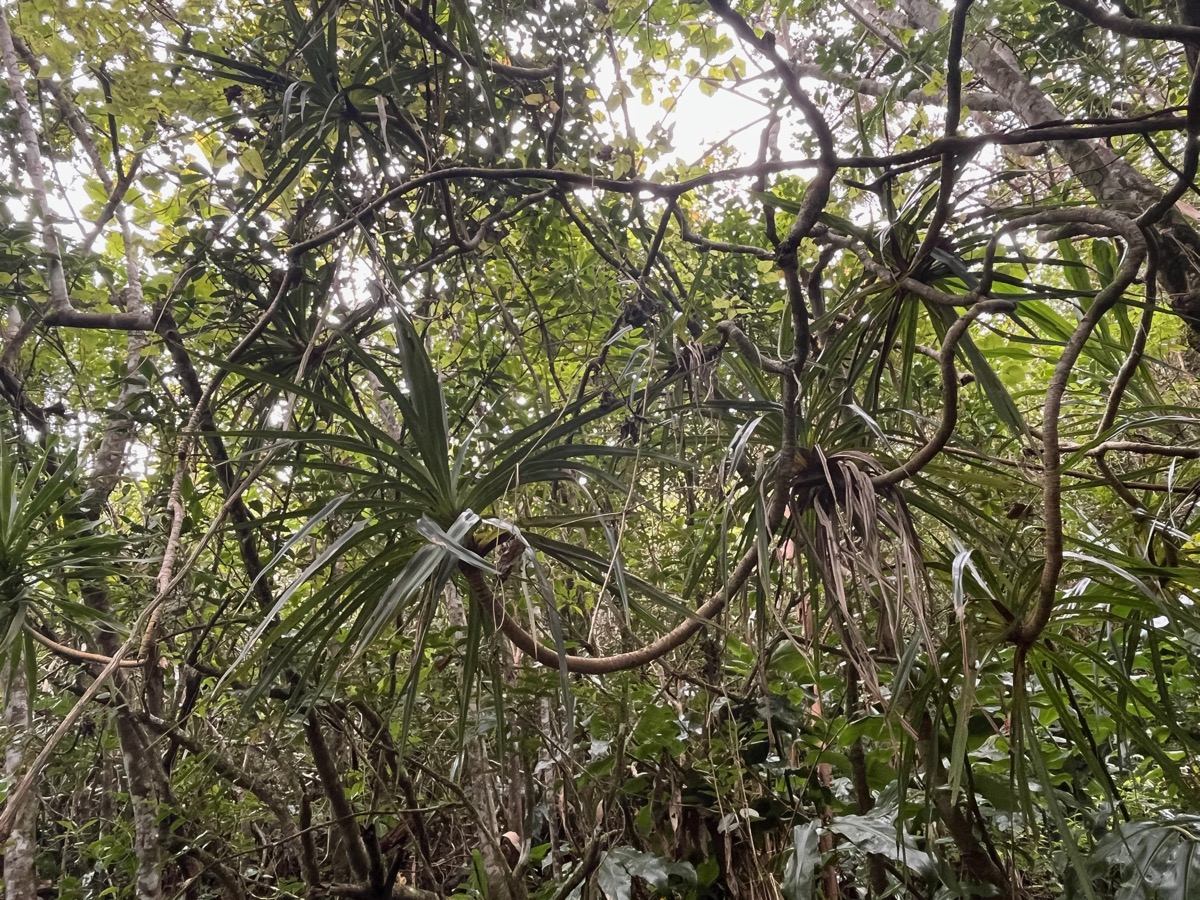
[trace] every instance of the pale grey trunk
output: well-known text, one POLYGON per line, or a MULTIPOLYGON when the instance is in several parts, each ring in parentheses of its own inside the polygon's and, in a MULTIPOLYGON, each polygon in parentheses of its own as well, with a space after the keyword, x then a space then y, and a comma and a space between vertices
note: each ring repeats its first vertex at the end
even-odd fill
POLYGON ((539 768, 545 807, 550 847, 550 858, 552 877, 557 880, 561 875, 562 863, 559 852, 560 835, 559 822, 561 814, 559 783, 560 770, 557 764, 559 756, 557 747, 562 746, 559 742, 559 732, 550 697, 543 697, 539 702, 540 724, 546 740, 539 750, 539 768))
MULTIPOLYGON (((163 900, 164 831, 159 822, 159 805, 164 800, 166 778, 159 759, 135 718, 137 712, 121 704, 115 711, 116 727, 131 805, 134 829, 135 893, 137 900, 163 900)), ((94 460, 93 479, 98 505, 105 504, 119 482, 130 444, 135 435, 130 413, 141 387, 138 383, 142 352, 148 340, 145 335, 135 332, 129 335, 126 356, 126 377, 94 460)), ((123 212, 118 214, 126 242, 126 259, 129 282, 124 294, 127 310, 131 312, 145 311, 137 263, 132 247, 132 236, 123 212)), ((131 677, 119 671, 114 679, 121 694, 130 702, 141 694, 131 677)), ((90 604, 107 612, 108 598, 101 586, 83 592, 90 604)), ((102 632, 97 636, 102 649, 107 655, 115 652, 119 643, 113 632, 102 632)), ((146 685, 151 693, 161 689, 161 681, 157 679, 154 685, 146 685)))
MULTIPOLYGON (((120 704, 116 710, 116 723, 132 806, 135 830, 134 849, 136 860, 135 893, 138 900, 161 900, 163 893, 161 881, 163 832, 158 823, 158 805, 167 787, 158 756, 152 752, 130 708, 120 704)), ((0 53, 9 90, 17 108, 17 117, 26 152, 25 169, 32 183, 31 202, 40 215, 52 305, 60 312, 72 308, 61 260, 59 243, 49 205, 38 129, 26 93, 14 40, 5 16, 0 15, 0 53)), ((92 465, 94 499, 90 515, 97 517, 119 480, 134 429, 131 413, 141 386, 137 384, 142 351, 148 341, 144 334, 135 332, 128 337, 126 377, 92 465)), ((144 313, 145 305, 135 239, 124 208, 116 210, 124 247, 127 285, 121 296, 128 312, 144 313)), ((111 193, 115 185, 86 130, 74 122, 76 139, 80 140, 106 189, 111 193)), ((85 602, 106 613, 109 604, 105 586, 97 582, 83 587, 85 602)), ((116 652, 119 642, 112 631, 100 631, 97 641, 106 654, 116 652)), ((118 694, 131 698, 137 696, 130 678, 117 675, 118 694)), ((161 679, 154 679, 148 691, 161 690, 161 679)), ((65 93, 58 100, 68 107, 65 93)))
MULTIPOLYGON (((1162 194, 1154 184, 1102 143, 1080 140, 1056 141, 1054 146, 1080 182, 1106 207, 1138 213, 1162 194)), ((999 95, 1005 97, 1013 110, 1030 126, 1062 120, 1064 115, 1045 94, 1031 83, 1013 54, 1006 46, 986 38, 968 35, 964 42, 964 56, 971 69, 999 95)), ((911 25, 927 31, 937 30, 948 25, 948 14, 926 0, 899 0, 898 6, 907 16, 911 25)), ((883 12, 876 8, 872 11, 882 18, 883 12)))
MULTIPOLYGON (((134 828, 135 894, 137 900, 161 900, 164 896, 162 882, 164 833, 159 821, 159 806, 164 798, 165 776, 161 768, 161 761, 135 719, 136 711, 122 705, 115 712, 116 726, 130 798, 134 828)), ((136 382, 146 336, 136 333, 130 335, 127 348, 126 379, 95 459, 94 480, 100 504, 105 502, 119 481, 129 446, 135 434, 129 412, 139 389, 136 382)), ((140 694, 131 678, 118 671, 115 679, 121 693, 130 702, 140 694)), ((114 653, 119 643, 112 632, 99 634, 100 645, 106 654, 114 653)), ((130 311, 142 311, 140 287, 127 291, 130 311)), ((102 589, 84 593, 96 606, 107 607, 107 598, 102 589)), ((161 688, 161 683, 149 688, 153 691, 161 688)))
POLYGON ((152 752, 144 734, 134 720, 132 711, 125 709, 118 712, 116 722, 132 809, 134 832, 134 852, 136 861, 135 896, 140 900, 158 900, 164 896, 162 882, 163 846, 163 832, 159 820, 160 788, 161 778, 155 776, 160 762, 152 752))
MULTIPOLYGON (((1153 182, 1101 142, 1080 140, 1054 141, 1053 146, 1078 180, 1103 207, 1135 216, 1152 206, 1164 193, 1153 182)), ((1200 347, 1200 234, 1177 209, 1169 211, 1158 229, 1162 246, 1158 280, 1176 311, 1189 327, 1189 342, 1194 350, 1200 347)), ((1007 99, 1015 113, 1031 126, 1064 119, 1063 114, 1045 94, 1032 83, 1009 48, 987 37, 968 36, 963 47, 967 64, 997 94, 1007 99)), ((897 7, 907 19, 907 24, 929 31, 940 29, 947 24, 947 14, 927 0, 897 0, 897 7)), ((866 4, 878 21, 886 21, 889 14, 877 6, 866 4)))
MULTIPOLYGON (((3 850, 5 900, 33 900, 36 896, 36 826, 38 803, 37 790, 30 792, 15 820, 9 841, 3 850)), ((24 666, 19 663, 12 668, 5 689, 4 723, 5 729, 4 775, 9 784, 14 783, 18 775, 22 774, 26 755, 25 751, 32 722, 30 707, 30 690, 24 666)))

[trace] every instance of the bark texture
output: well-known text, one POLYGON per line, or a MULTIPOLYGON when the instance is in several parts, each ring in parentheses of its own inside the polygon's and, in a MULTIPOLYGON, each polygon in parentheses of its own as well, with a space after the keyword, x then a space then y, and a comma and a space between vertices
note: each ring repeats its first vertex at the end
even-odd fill
MULTIPOLYGON (((1071 170, 1072 174, 1103 208, 1118 211, 1135 218, 1159 201, 1164 191, 1101 141, 1071 140, 1053 142, 1054 148, 1071 170)), ((1187 323, 1189 344, 1195 349, 1200 348, 1200 236, 1186 217, 1173 207, 1154 228, 1160 245, 1158 279, 1174 311, 1187 323)), ((1063 113, 1043 91, 1033 84, 1008 46, 985 35, 968 35, 964 44, 964 59, 995 94, 1006 97, 1013 111, 1030 127, 1064 119, 1063 113)), ((946 13, 927 0, 898 0, 897 8, 904 18, 904 24, 926 31, 937 31, 946 25, 946 13)), ((871 15, 883 23, 890 17, 879 6, 870 5, 871 15)), ((1185 69, 1180 78, 1188 77, 1185 69)))
MULTIPOLYGON (((31 900, 36 897, 36 824, 38 805, 38 794, 32 792, 17 815, 9 842, 3 850, 5 900, 31 900)), ((25 751, 32 722, 30 704, 30 690, 24 666, 19 663, 11 668, 5 689, 4 723, 7 736, 4 757, 4 776, 11 785, 22 772, 26 756, 25 751)))

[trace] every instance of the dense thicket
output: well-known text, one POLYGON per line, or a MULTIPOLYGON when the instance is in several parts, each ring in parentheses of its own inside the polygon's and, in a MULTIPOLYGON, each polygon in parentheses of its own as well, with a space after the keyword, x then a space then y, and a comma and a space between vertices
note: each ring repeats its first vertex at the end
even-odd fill
POLYGON ((636 897, 1195 897, 1200 883, 1198 626, 1200 253, 1198 29, 1171 4, 970 0, 472 2, 11 0, 0 9, 4 190, 0 230, 0 633, 3 637, 4 886, 7 897, 630 899, 636 897))

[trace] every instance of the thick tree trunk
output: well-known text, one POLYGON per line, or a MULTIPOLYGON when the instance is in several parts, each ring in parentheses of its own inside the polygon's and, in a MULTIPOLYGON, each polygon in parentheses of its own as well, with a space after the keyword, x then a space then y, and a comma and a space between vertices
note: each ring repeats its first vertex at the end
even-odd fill
MULTIPOLYGON (((36 825, 39 794, 34 790, 28 796, 14 823, 10 839, 3 852, 5 899, 10 900, 34 900, 36 896, 36 825)), ((32 720, 30 706, 30 690, 24 667, 19 660, 11 669, 5 688, 4 722, 7 740, 4 757, 4 774, 10 785, 23 771, 26 744, 32 720)))
MULTIPOLYGON (((1136 217, 1157 202, 1163 193, 1154 183, 1100 141, 1071 140, 1054 142, 1053 147, 1100 206, 1136 217)), ((1200 238, 1187 218, 1173 208, 1157 227, 1161 246, 1158 279, 1174 310, 1183 318, 1189 329, 1188 339, 1193 348, 1200 349, 1200 238)), ((1064 119, 1062 112, 1026 75, 1013 53, 1003 44, 983 37, 969 35, 964 42, 964 58, 974 72, 998 95, 1006 98, 1016 114, 1031 126, 1064 119)), ((946 13, 927 0, 898 0, 897 7, 910 26, 931 32, 946 26, 946 13)), ((882 22, 892 15, 868 2, 868 12, 882 22)))
POLYGON ((117 716, 117 729, 131 801, 134 829, 134 852, 137 865, 135 879, 135 896, 140 900, 159 900, 164 897, 162 878, 164 833, 159 820, 160 782, 155 776, 159 760, 150 750, 144 734, 134 721, 132 710, 122 710, 117 716))
MULTIPOLYGON (((159 756, 155 753, 135 717, 137 712, 122 704, 115 711, 116 728, 131 803, 134 828, 134 853, 136 862, 135 893, 137 900, 160 900, 164 897, 162 875, 165 858, 163 848, 165 834, 160 820, 159 805, 165 798, 167 780, 159 756)), ((97 452, 93 473, 97 511, 105 504, 119 481, 133 433, 132 424, 127 412, 135 401, 137 388, 132 377, 137 374, 147 337, 133 333, 129 339, 126 356, 127 379, 114 407, 114 413, 97 452)), ((84 587, 83 595, 88 605, 104 613, 110 612, 107 592, 100 584, 84 587)), ((120 693, 131 702, 139 693, 131 677, 119 671, 114 679, 120 693)), ((116 652, 120 642, 114 633, 102 630, 96 635, 103 652, 110 655, 116 652)), ((140 283, 126 292, 131 312, 144 312, 140 283)), ((156 706, 152 696, 161 688, 161 679, 148 686, 147 698, 156 706)), ((131 273, 136 277, 136 264, 130 260, 131 273)))

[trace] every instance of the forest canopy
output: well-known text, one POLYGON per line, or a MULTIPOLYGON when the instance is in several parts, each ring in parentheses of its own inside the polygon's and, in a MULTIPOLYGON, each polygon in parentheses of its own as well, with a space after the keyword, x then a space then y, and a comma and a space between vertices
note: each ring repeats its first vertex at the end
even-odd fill
POLYGON ((6 898, 532 900, 903 898, 1195 898, 1200 884, 1200 198, 1200 9, 1194 0, 778 0, 503 0, 196 0, 5 0, 0 14, 0 648, 3 884, 6 898))

